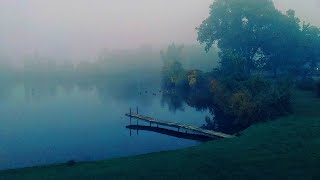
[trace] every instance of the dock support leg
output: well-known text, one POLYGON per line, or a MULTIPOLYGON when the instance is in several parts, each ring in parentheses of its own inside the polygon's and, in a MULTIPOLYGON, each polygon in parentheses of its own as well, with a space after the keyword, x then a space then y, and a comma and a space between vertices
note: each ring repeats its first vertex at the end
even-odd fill
POLYGON ((139 114, 139 110, 137 106, 136 109, 136 113, 139 114))
MULTIPOLYGON (((138 127, 137 128, 137 135, 139 134, 138 131, 139 133, 138 127)), ((139 121, 137 119, 137 126, 140 125, 138 123, 139 121)))
POLYGON ((132 117, 131 108, 130 109, 130 118, 129 116, 130 120, 130 124, 131 126, 131 121, 132 117))
MULTIPOLYGON (((130 121, 130 125, 131 127, 132 122, 131 109, 130 107, 130 118, 129 116, 130 121)), ((132 135, 132 129, 130 128, 130 138, 132 135)))

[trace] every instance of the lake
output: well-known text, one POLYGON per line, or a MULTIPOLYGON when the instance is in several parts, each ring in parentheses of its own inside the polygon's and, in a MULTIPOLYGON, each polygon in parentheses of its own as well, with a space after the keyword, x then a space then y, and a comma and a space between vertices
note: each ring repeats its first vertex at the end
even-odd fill
MULTIPOLYGON (((158 80, 148 82, 136 80, 129 80, 113 78, 109 80, 85 81, 72 82, 48 80, 39 80, 19 81, 7 83, 1 83, 0 96, 0 169, 7 169, 68 162, 69 160, 82 161, 92 161, 162 151, 178 149, 198 145, 198 141, 182 139, 153 132, 145 131, 132 131, 130 137, 130 130, 125 127, 130 123, 128 118, 123 115, 128 112, 130 107, 134 109, 138 107, 141 114, 164 120, 169 120, 201 126, 208 112, 200 112, 186 105, 179 111, 174 111, 163 101, 158 80)), ((139 121, 139 124, 148 124, 139 121)), ((131 122, 136 123, 136 119, 131 122)))

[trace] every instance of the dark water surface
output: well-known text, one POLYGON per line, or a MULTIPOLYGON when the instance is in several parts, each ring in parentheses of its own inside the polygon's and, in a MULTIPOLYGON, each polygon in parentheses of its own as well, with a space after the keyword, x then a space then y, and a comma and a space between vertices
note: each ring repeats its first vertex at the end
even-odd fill
POLYGON ((132 130, 132 137, 126 127, 130 120, 123 115, 128 112, 130 107, 139 107, 140 113, 160 119, 181 122, 201 126, 207 113, 198 111, 185 105, 184 111, 170 112, 167 104, 163 102, 158 81, 150 85, 137 81, 131 84, 118 82, 79 83, 37 82, 22 82, 3 84, 0 91, 0 169, 6 169, 65 162, 69 160, 82 161, 99 160, 167 150, 171 150, 193 146, 199 144, 197 141, 182 139, 153 132, 145 131, 139 131, 139 136, 132 130))

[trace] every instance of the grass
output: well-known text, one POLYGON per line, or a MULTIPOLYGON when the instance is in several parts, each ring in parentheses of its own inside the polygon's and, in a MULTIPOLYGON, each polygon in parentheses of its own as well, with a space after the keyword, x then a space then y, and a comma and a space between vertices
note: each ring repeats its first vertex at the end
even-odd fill
POLYGON ((232 139, 223 139, 203 144, 199 146, 180 150, 148 154, 144 155, 118 159, 85 163, 79 163, 73 166, 61 165, 56 165, 44 167, 37 167, 4 171, 0 172, 0 179, 30 179, 34 180, 41 179, 106 179, 215 179, 301 179, 305 180, 312 179, 320 179, 320 99, 315 98, 313 94, 308 92, 297 92, 294 102, 295 114, 273 121, 258 124, 251 127, 244 131, 242 136, 232 139))

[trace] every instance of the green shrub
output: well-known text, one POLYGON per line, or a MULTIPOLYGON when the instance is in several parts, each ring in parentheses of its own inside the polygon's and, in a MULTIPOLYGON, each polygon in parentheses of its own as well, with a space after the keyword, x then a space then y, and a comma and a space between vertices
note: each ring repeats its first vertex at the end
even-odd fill
POLYGON ((263 121, 287 114, 291 112, 291 91, 290 84, 286 81, 272 80, 268 80, 263 78, 257 77, 252 77, 244 81, 236 81, 228 79, 224 79, 219 81, 212 81, 212 88, 213 103, 220 113, 224 113, 222 116, 230 117, 235 120, 231 123, 236 126, 247 126, 256 122, 263 121))

